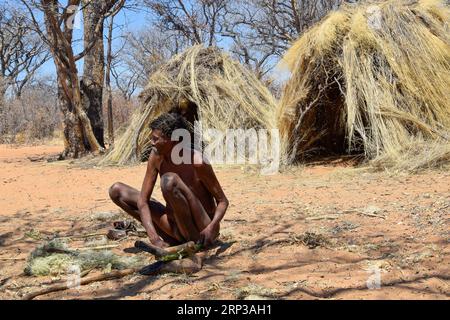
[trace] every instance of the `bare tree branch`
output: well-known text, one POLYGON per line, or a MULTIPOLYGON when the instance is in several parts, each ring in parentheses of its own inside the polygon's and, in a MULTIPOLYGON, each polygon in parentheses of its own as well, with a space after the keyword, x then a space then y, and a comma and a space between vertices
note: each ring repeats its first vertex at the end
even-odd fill
POLYGON ((4 81, 4 91, 11 87, 15 95, 20 96, 23 88, 34 76, 36 72, 44 63, 50 59, 50 54, 45 44, 35 32, 30 27, 25 17, 25 13, 14 7, 3 4, 0 7, 0 74, 4 81))

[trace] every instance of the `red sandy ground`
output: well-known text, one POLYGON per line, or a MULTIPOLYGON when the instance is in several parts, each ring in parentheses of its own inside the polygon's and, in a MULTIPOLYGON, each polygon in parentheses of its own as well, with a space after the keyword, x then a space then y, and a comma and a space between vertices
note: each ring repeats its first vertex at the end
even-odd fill
MULTIPOLYGON (((231 246, 210 252, 202 270, 191 276, 171 274, 152 276, 132 275, 121 279, 97 283, 39 297, 49 299, 226 299, 267 297, 288 299, 449 299, 449 262, 450 172, 432 171, 416 175, 361 172, 341 165, 328 165, 291 169, 274 176, 260 176, 255 169, 241 168, 216 168, 217 174, 231 203, 222 225, 221 234, 222 240, 231 246), (330 242, 311 250, 298 239, 307 231, 322 235, 330 242), (368 289, 367 282, 372 273, 366 270, 377 266, 381 273, 381 289, 368 289), (373 212, 369 207, 376 207, 375 216, 363 214, 373 212)), ((44 287, 54 279, 47 277, 27 277, 22 272, 28 255, 39 244, 55 235, 75 235, 106 232, 111 222, 92 219, 100 212, 119 212, 110 201, 107 190, 113 182, 120 181, 139 188, 145 171, 145 166, 97 168, 78 162, 47 162, 44 158, 57 154, 63 148, 59 145, 15 147, 1 145, 0 151, 0 299, 20 299, 24 294, 44 287)), ((132 246, 136 238, 128 238, 113 250, 117 253, 127 255, 123 250, 132 246)), ((162 199, 158 189, 155 198, 162 199)))

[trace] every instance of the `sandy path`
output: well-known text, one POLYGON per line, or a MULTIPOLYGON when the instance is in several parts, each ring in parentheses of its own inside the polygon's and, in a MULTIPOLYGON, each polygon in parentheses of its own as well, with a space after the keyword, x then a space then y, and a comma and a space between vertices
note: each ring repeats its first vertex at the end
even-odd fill
MULTIPOLYGON (((338 299, 448 299, 450 294, 449 286, 450 172, 429 172, 418 175, 389 175, 385 173, 356 172, 342 167, 316 166, 287 171, 275 176, 260 176, 256 170, 236 168, 216 168, 217 174, 231 203, 221 229, 222 240, 232 245, 211 252, 202 270, 193 276, 177 275, 163 275, 155 277, 131 276, 120 280, 98 283, 45 296, 52 299, 91 298, 128 299, 193 299, 242 298, 253 295, 289 299, 313 299, 317 298, 338 299), (329 244, 312 249, 301 243, 300 238, 306 231, 324 235, 329 244), (381 288, 369 290, 366 281, 378 273, 381 280, 381 288)), ((117 180, 140 188, 146 165, 122 168, 88 168, 68 161, 48 163, 40 157, 56 154, 62 146, 0 147, 0 298, 18 299, 23 294, 39 287, 51 278, 30 278, 21 274, 30 251, 45 239, 55 235, 82 234, 106 231, 110 223, 94 218, 102 212, 118 212, 108 198, 108 187, 117 180)), ((124 254, 123 249, 131 246, 136 239, 132 238, 120 243, 117 253, 124 254)), ((155 198, 163 199, 157 189, 155 198)))

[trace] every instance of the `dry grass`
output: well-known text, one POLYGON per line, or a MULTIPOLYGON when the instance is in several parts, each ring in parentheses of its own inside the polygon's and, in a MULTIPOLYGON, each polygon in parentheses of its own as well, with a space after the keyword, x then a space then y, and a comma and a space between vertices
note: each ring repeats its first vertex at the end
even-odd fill
POLYGON ((30 254, 24 271, 26 275, 33 276, 45 276, 50 275, 57 276, 69 273, 76 268, 81 272, 88 271, 94 269, 101 269, 109 271, 113 269, 120 270, 145 265, 145 259, 139 256, 132 257, 120 256, 110 251, 106 250, 99 251, 91 250, 81 252, 69 248, 66 243, 60 240, 53 240, 39 246, 30 254))
POLYGON ((345 5, 338 11, 332 13, 302 36, 285 55, 283 62, 293 73, 285 88, 277 117, 288 163, 294 163, 313 155, 353 153, 362 153, 378 167, 405 170, 417 170, 441 165, 450 159, 450 34, 449 30, 450 8, 446 1, 429 0, 415 1, 393 1, 389 0, 345 5))
MULTIPOLYGON (((201 121, 203 129, 212 128, 224 131, 229 128, 265 128, 270 129, 276 127, 275 114, 276 104, 275 100, 267 88, 247 69, 216 48, 199 46, 194 46, 183 53, 174 57, 150 77, 149 83, 140 96, 142 103, 141 109, 133 115, 130 126, 117 142, 112 150, 101 160, 100 164, 124 164, 139 161, 147 150, 150 132, 149 125, 150 121, 165 112, 174 111, 185 114, 188 119, 201 121)), ((206 144, 211 137, 204 137, 206 144)))

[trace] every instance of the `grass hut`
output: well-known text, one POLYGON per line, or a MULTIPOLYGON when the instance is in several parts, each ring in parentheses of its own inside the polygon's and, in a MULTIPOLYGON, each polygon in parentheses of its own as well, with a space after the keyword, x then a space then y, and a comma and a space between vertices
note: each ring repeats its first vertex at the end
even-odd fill
POLYGON ((413 1, 395 0, 391 1, 364 1, 357 4, 346 4, 336 11, 332 12, 295 42, 281 63, 289 68, 291 77, 284 89, 277 117, 288 163, 295 163, 312 157, 349 154, 361 154, 375 165, 385 168, 392 167, 402 170, 413 170, 450 163, 450 9, 447 1, 431 0, 413 1))
POLYGON ((269 90, 248 70, 225 53, 214 47, 205 47, 199 45, 190 48, 183 53, 175 56, 150 77, 149 83, 140 95, 142 106, 133 116, 130 125, 112 149, 101 162, 101 164, 126 164, 136 162, 145 158, 150 134, 149 123, 161 114, 167 112, 180 112, 192 123, 196 120, 201 121, 203 128, 217 129, 223 131, 229 128, 263 128, 270 129, 276 127, 276 102, 269 90))

